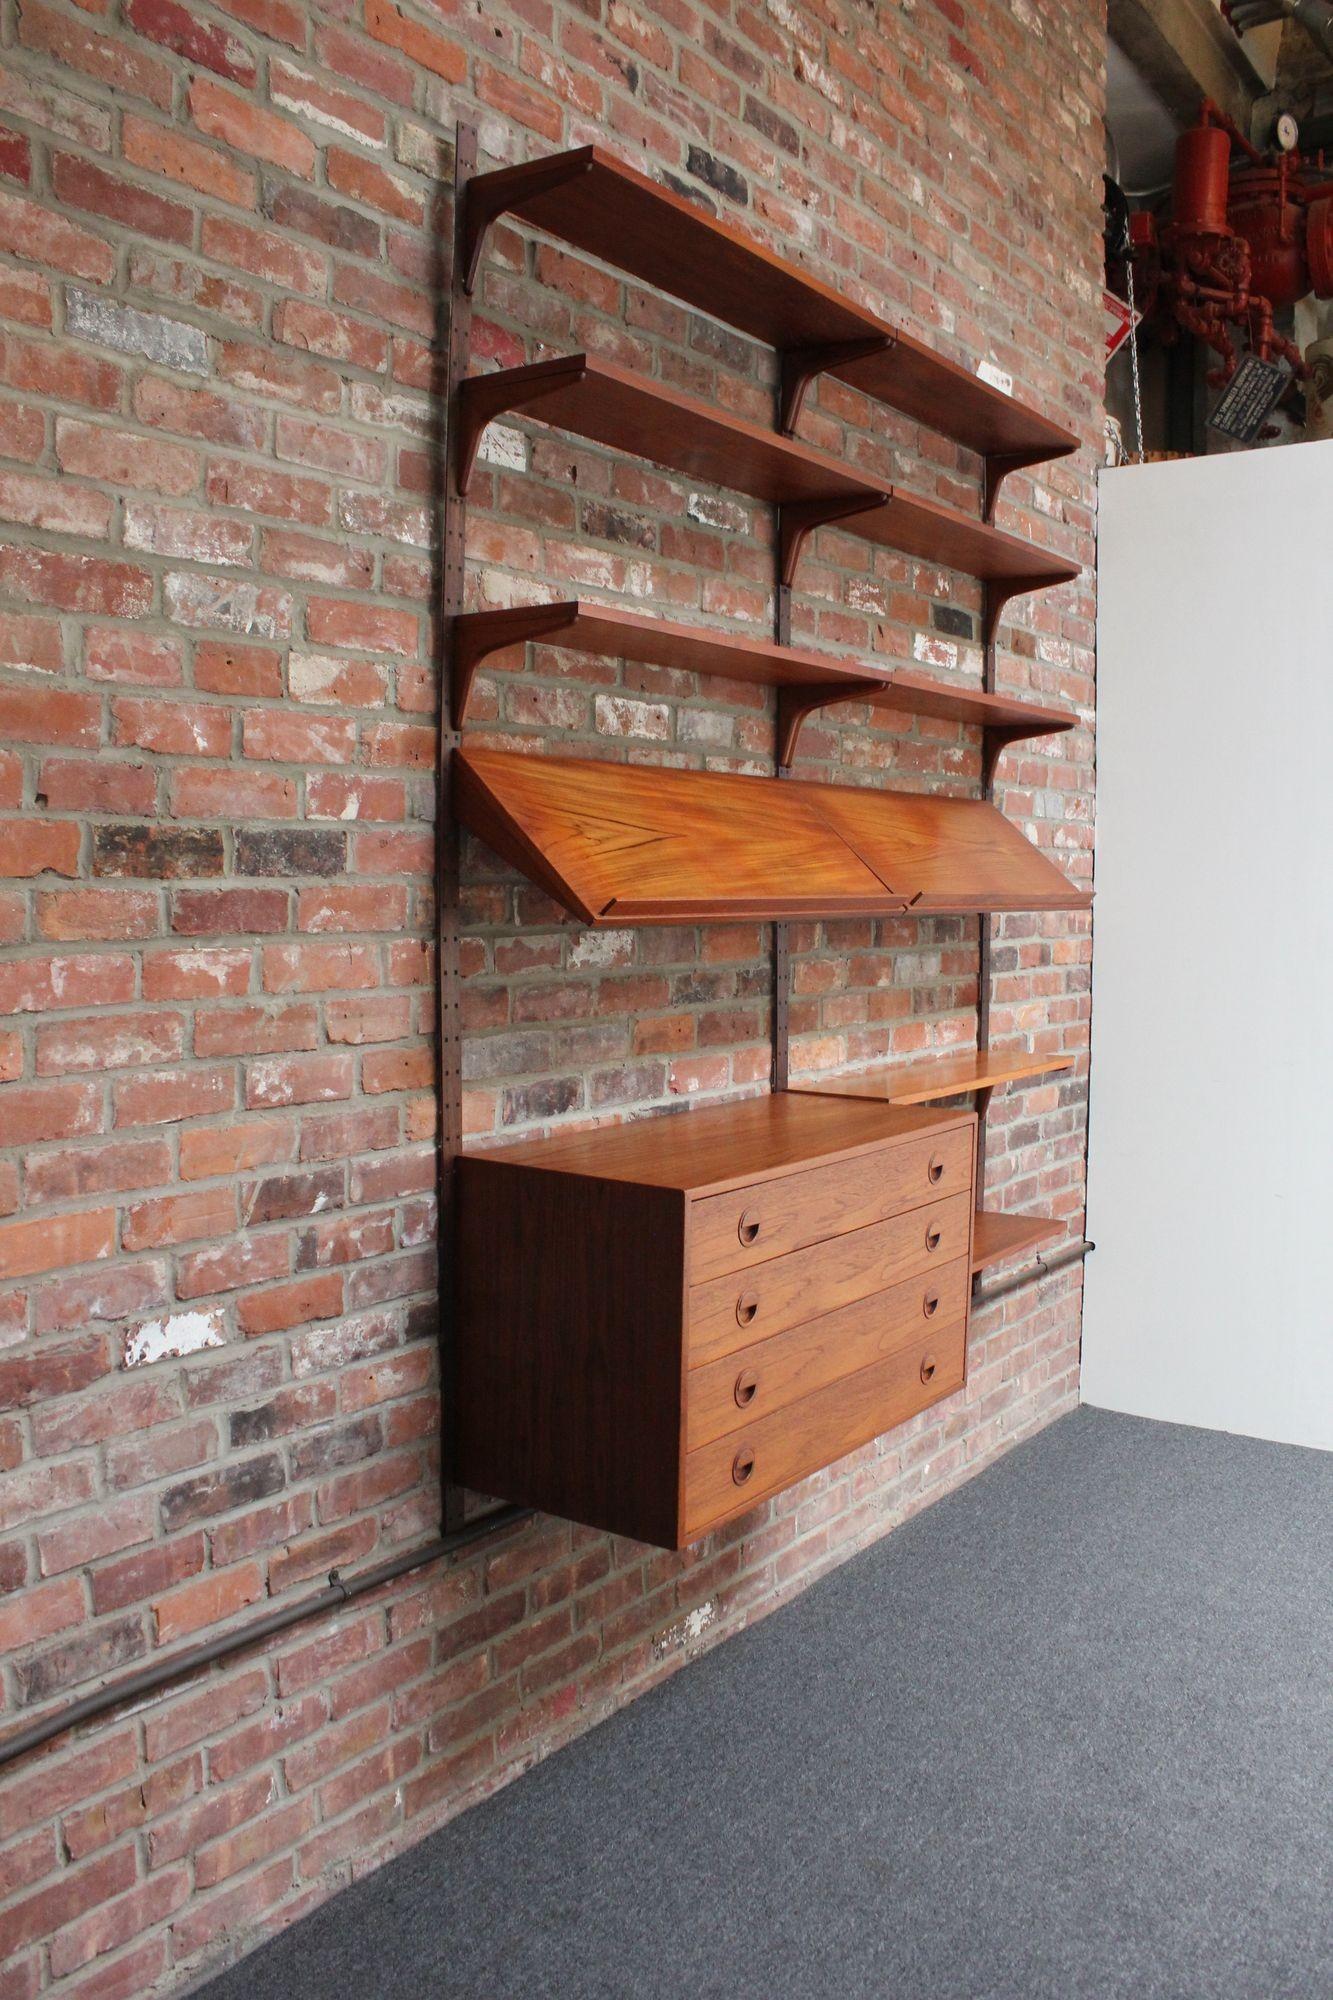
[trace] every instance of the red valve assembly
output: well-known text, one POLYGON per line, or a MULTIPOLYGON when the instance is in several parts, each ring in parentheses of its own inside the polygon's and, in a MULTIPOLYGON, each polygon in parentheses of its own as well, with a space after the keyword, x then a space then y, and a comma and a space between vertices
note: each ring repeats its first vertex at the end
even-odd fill
POLYGON ((1310 373, 1297 347, 1274 327, 1274 313, 1313 292, 1319 298, 1333 297, 1333 176, 1321 154, 1310 158, 1295 149, 1262 152, 1210 101, 1203 102, 1199 123, 1178 138, 1170 214, 1165 222, 1149 211, 1134 212, 1129 220, 1136 293, 1145 317, 1155 316, 1163 340, 1177 339, 1183 329, 1199 337, 1221 358, 1207 379, 1217 387, 1229 381, 1237 362, 1233 328, 1247 332, 1250 349, 1260 360, 1285 359, 1298 379, 1310 373))

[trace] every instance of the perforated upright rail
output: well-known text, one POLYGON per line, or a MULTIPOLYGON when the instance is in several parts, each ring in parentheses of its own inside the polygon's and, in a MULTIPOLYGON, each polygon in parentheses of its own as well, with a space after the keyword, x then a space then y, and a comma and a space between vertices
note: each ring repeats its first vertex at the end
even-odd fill
POLYGON ((458 491, 455 462, 460 432, 458 421, 459 385, 468 372, 473 304, 464 286, 465 262, 462 254, 464 191, 477 166, 478 142, 476 127, 458 124, 455 137, 454 226, 450 263, 441 536, 442 550, 439 616, 441 650, 439 759, 437 797, 437 901, 439 1093, 438 1252, 439 1335, 442 1418, 443 1532, 460 1530, 465 1519, 465 1490, 452 1480, 456 1456, 457 1245, 455 1167, 462 1144, 462 1043, 459 914, 459 836, 452 807, 453 755, 460 738, 451 700, 453 624, 464 608, 466 500, 458 491))

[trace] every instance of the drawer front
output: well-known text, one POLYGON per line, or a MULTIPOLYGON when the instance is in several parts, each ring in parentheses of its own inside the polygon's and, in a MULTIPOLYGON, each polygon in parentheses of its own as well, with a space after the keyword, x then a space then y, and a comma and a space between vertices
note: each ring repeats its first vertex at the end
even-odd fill
POLYGON ((957 1321, 952 1327, 932 1331, 878 1364, 847 1377, 764 1419, 688 1453, 685 1463, 685 1534, 687 1540, 840 1458, 961 1387, 965 1372, 965 1324, 957 1321))
POLYGON ((746 1269, 690 1286, 688 1305, 687 1349, 690 1367, 696 1367, 873 1294, 919 1274, 929 1275, 968 1254, 972 1195, 967 1191, 882 1221, 841 1234, 746 1269))
POLYGON ((975 1128, 969 1124, 806 1171, 695 1201, 691 1206, 691 1282, 749 1266, 833 1235, 865 1226, 936 1199, 971 1189, 975 1128))
POLYGON ((686 1449, 691 1452, 716 1438, 743 1428, 835 1381, 887 1359, 898 1350, 926 1338, 936 1325, 947 1327, 965 1319, 969 1287, 969 1261, 964 1255, 941 1269, 882 1291, 689 1372, 686 1393, 686 1449))

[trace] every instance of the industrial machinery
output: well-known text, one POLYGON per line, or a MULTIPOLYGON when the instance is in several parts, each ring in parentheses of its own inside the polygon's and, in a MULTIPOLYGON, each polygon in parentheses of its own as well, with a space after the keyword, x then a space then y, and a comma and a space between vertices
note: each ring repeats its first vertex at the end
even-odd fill
POLYGON ((1274 148, 1259 150, 1211 101, 1204 101, 1198 124, 1178 138, 1170 210, 1165 220, 1145 209, 1130 215, 1130 247, 1137 303, 1167 343, 1187 331, 1206 343, 1220 357, 1208 380, 1218 387, 1230 381, 1237 364, 1236 334, 1246 335, 1250 352, 1261 361, 1285 361, 1299 381, 1310 372, 1298 348, 1275 326, 1275 316, 1311 293, 1321 299, 1333 297, 1333 167, 1300 152, 1294 119, 1279 119, 1274 148))

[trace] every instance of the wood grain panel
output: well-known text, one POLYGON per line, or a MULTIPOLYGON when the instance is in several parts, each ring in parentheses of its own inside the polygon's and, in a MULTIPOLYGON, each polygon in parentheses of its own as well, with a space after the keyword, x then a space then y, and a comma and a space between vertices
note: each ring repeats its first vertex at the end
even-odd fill
POLYGON ((1087 908, 1092 892, 1077 888, 987 801, 800 783, 799 790, 812 796, 808 801, 878 875, 913 887, 915 913, 1087 908))
POLYGON ((1012 1052, 991 1049, 956 1055, 943 1055, 903 1064, 877 1066, 854 1074, 838 1075, 792 1085, 794 1090, 822 1095, 838 1095, 905 1105, 918 1105, 1014 1081, 1072 1070, 1075 1057, 1064 1054, 1040 1055, 1022 1051, 1012 1052))
POLYGON ((907 898, 890 890, 792 786, 767 779, 471 749, 456 755, 456 809, 464 824, 588 925, 672 923, 903 911, 907 898))
POLYGON ((833 1382, 876 1363, 920 1340, 928 1327, 959 1322, 966 1316, 970 1275, 965 1254, 946 1265, 873 1294, 690 1371, 686 1384, 686 1446, 690 1452, 718 1437, 743 1428, 833 1382))
POLYGON ((974 1132, 970 1115, 963 1126, 884 1150, 871 1161, 848 1161, 694 1201, 691 1212, 690 1282, 694 1287, 711 1277, 744 1270, 826 1238, 839 1236, 972 1188, 974 1132))
POLYGON ((677 1543, 682 1414, 681 1332, 685 1206, 680 1192, 521 1171, 496 1158, 461 1160, 458 1167, 459 1241, 463 1248, 459 1289, 458 1478, 472 1489, 668 1548, 677 1543))
POLYGON ((685 1461, 684 1531, 690 1540, 825 1465, 830 1464, 963 1386, 965 1371, 965 1327, 958 1322, 901 1349, 882 1362, 841 1379, 766 1418, 689 1453, 685 1461))
POLYGON ((970 1228, 970 1195, 967 1191, 867 1226, 831 1236, 784 1256, 689 1287, 687 1347, 691 1367, 740 1350, 756 1339, 773 1335, 887 1287, 909 1275, 934 1273, 955 1259, 967 1260, 970 1228))
POLYGON ((780 1179, 841 1158, 857 1159, 882 1146, 963 1129, 971 1137, 975 1122, 970 1112, 911 1109, 776 1093, 707 1107, 684 1106, 670 1117, 657 1114, 615 1125, 511 1143, 476 1155, 530 1168, 710 1194, 761 1180, 780 1179))

